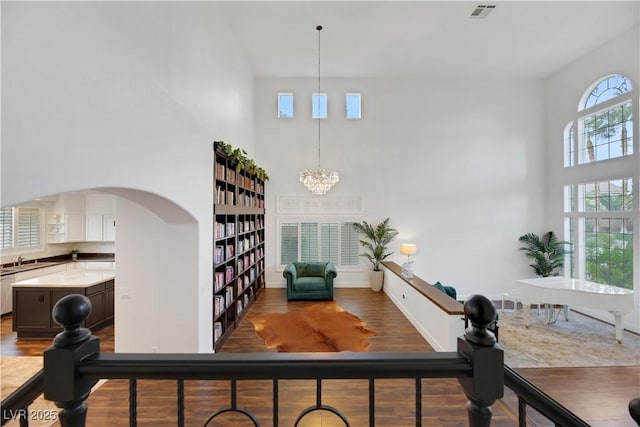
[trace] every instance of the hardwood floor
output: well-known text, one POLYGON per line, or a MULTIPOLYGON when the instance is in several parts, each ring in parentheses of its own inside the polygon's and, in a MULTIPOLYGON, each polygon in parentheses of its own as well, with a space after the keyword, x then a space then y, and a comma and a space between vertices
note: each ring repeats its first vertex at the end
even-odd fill
MULTIPOLYGON (((628 400, 640 396, 640 367, 630 367, 517 369, 525 376, 544 391, 594 426, 610 427, 635 426, 627 411, 628 400)), ((336 289, 336 300, 346 310, 362 318, 377 334, 371 341, 370 352, 398 351, 432 351, 431 347, 385 295, 365 289, 336 289)), ((466 401, 457 380, 423 379, 423 426, 467 426, 466 401)), ((376 425, 397 427, 414 426, 414 380, 381 380, 376 382, 376 425)), ((141 426, 176 426, 175 383, 167 381, 138 381, 138 419, 141 426)), ((95 391, 88 400, 89 407, 88 426, 128 426, 128 381, 111 380, 95 391)), ((367 382, 334 380, 323 382, 323 403, 341 409, 355 427, 368 425, 367 382)), ((229 404, 229 382, 187 381, 185 385, 187 426, 202 426, 213 410, 229 404)), ((297 414, 306 407, 315 404, 315 383, 311 381, 281 381, 279 388, 279 426, 292 426, 297 414)), ((272 383, 267 381, 238 382, 238 404, 251 409, 263 426, 273 425, 272 404, 272 383)), ((40 355, 51 340, 15 340, 9 317, 2 317, 0 343, 3 356, 40 355)), ((261 339, 256 336, 251 323, 244 318, 222 348, 221 352, 268 352, 261 339)), ((287 302, 283 289, 269 289, 262 293, 248 314, 295 311, 307 306, 310 302, 287 302)), ((505 390, 505 397, 493 405, 493 427, 517 425, 517 399, 509 390, 505 390)), ((330 427, 343 425, 335 416, 323 411, 304 419, 300 427, 330 427)), ((214 426, 250 426, 249 420, 225 414, 214 426)), ((99 331, 103 351, 113 352, 113 327, 99 331)), ((545 426, 551 425, 533 414, 529 425, 545 426)))

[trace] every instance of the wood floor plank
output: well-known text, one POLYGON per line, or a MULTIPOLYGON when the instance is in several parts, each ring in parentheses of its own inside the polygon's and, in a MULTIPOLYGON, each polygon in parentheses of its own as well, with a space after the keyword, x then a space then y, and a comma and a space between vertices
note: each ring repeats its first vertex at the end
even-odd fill
MULTIPOLYGON (((577 368, 525 368, 517 370, 539 387, 594 426, 612 427, 634 426, 625 406, 631 398, 640 396, 640 366, 627 367, 577 368)), ((336 300, 343 308, 363 319, 377 334, 371 341, 370 351, 432 351, 432 347, 421 336, 384 293, 361 289, 339 289, 335 293, 336 300)), ((467 426, 466 399, 456 379, 422 379, 423 426, 467 426)), ((376 382, 376 425, 398 427, 415 426, 414 380, 381 380, 376 382)), ((176 384, 171 381, 139 381, 139 426, 176 426, 176 384)), ((88 426, 128 426, 128 380, 110 380, 89 397, 88 426)), ((214 409, 229 404, 229 383, 225 381, 185 381, 186 420, 188 426, 202 426, 214 409)), ((340 408, 349 418, 353 426, 368 426, 367 381, 332 380, 324 383, 323 403, 340 408)), ((315 381, 282 381, 279 386, 280 426, 291 426, 300 410, 315 403, 315 381)), ((273 425, 271 381, 238 382, 238 405, 251 408, 263 426, 273 425)), ((11 317, 4 316, 0 326, 2 355, 40 355, 50 344, 50 340, 17 340, 11 330, 11 317)), ((252 324, 245 317, 223 346, 221 352, 271 352, 255 334, 252 324)), ((246 315, 300 310, 312 303, 308 302, 287 303, 284 289, 268 289, 260 295, 258 301, 251 306, 246 315)), ((493 427, 517 425, 517 398, 507 390, 504 398, 494 404, 493 427)), ((343 426, 334 415, 323 411, 304 419, 300 427, 343 426)), ((248 426, 247 420, 241 416, 226 414, 215 426, 248 426)), ((103 351, 113 352, 113 327, 99 331, 103 351)), ((530 425, 552 425, 533 416, 530 425)))

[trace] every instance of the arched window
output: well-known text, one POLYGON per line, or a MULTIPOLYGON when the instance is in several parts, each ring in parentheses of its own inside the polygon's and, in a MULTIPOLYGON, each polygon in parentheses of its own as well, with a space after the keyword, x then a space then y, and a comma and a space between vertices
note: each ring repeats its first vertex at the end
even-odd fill
POLYGON ((620 75, 610 75, 596 82, 583 96, 571 132, 565 134, 564 166, 568 167, 626 156, 633 154, 633 115, 632 86, 628 78, 620 75), (577 139, 573 129, 578 129, 577 139))
POLYGON ((564 167, 569 169, 564 188, 565 239, 573 244, 571 259, 565 266, 565 271, 575 277, 600 283, 633 289, 634 263, 633 243, 639 233, 633 228, 633 216, 637 215, 638 203, 634 201, 633 187, 637 184, 637 174, 632 167, 621 167, 616 163, 597 165, 593 163, 633 155, 633 119, 638 117, 633 105, 637 99, 629 79, 620 75, 610 75, 595 82, 583 95, 575 116, 563 129, 564 152, 564 167), (590 170, 594 170, 593 179, 589 179, 590 170))
POLYGON ((598 82, 588 95, 585 100, 583 107, 581 109, 587 109, 591 107, 622 95, 631 91, 631 85, 629 81, 626 77, 618 75, 612 75, 605 78, 598 82))

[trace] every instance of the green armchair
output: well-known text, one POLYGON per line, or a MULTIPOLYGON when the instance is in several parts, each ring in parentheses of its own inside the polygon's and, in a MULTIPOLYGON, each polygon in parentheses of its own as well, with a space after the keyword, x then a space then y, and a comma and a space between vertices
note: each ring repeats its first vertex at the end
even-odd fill
POLYGON ((286 280, 287 286, 287 300, 333 300, 333 283, 337 273, 335 266, 329 262, 296 262, 288 264, 283 272, 283 276, 286 280))

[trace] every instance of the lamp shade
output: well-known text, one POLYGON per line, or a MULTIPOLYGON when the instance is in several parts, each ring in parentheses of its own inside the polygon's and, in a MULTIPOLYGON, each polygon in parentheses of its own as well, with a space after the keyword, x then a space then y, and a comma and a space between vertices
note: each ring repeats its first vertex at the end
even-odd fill
POLYGON ((416 254, 417 250, 417 248, 415 244, 401 244, 400 249, 400 253, 403 255, 412 255, 416 254))

